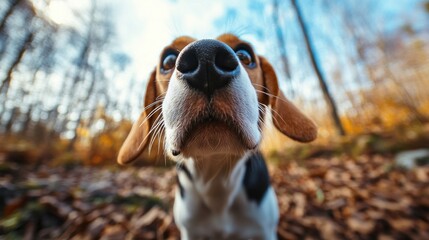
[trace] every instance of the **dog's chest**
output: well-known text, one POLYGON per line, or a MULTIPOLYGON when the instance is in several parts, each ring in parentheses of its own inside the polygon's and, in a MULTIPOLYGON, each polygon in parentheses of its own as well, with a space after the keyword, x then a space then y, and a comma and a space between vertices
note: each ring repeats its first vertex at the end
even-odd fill
POLYGON ((268 175, 264 176, 266 169, 264 164, 262 169, 260 165, 251 165, 254 161, 237 167, 234 171, 227 179, 219 178, 208 181, 192 178, 191 171, 187 170, 178 172, 179 182, 179 187, 176 196, 174 208, 174 212, 175 220, 181 231, 188 235, 187 239, 269 239, 266 234, 272 234, 277 223, 278 209, 275 194, 269 184, 268 175))
POLYGON ((236 239, 263 238, 265 232, 272 232, 272 226, 276 226, 277 220, 276 200, 273 190, 270 188, 264 199, 259 205, 255 202, 249 201, 243 189, 240 190, 235 199, 230 206, 222 211, 215 211, 207 207, 201 198, 196 197, 188 200, 176 197, 174 211, 176 221, 179 226, 185 228, 191 239, 236 239))

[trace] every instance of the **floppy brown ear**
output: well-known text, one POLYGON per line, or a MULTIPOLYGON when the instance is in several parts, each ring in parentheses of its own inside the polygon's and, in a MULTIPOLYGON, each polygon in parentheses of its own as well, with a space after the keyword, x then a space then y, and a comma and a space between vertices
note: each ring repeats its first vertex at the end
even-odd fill
POLYGON ((117 159, 118 163, 123 165, 131 162, 137 158, 141 154, 148 144, 150 140, 149 134, 151 129, 158 114, 154 114, 148 118, 148 115, 155 109, 157 104, 153 104, 156 100, 157 95, 156 82, 156 71, 154 70, 151 74, 150 78, 147 84, 146 92, 144 102, 144 109, 140 115, 138 119, 133 125, 131 130, 125 141, 121 147, 117 159))
POLYGON ((279 88, 277 78, 274 70, 270 63, 264 57, 259 57, 261 69, 262 69, 265 87, 269 92, 269 104, 271 108, 272 115, 274 126, 281 132, 292 139, 301 142, 310 142, 317 138, 317 126, 308 118, 295 106, 287 99, 279 88))

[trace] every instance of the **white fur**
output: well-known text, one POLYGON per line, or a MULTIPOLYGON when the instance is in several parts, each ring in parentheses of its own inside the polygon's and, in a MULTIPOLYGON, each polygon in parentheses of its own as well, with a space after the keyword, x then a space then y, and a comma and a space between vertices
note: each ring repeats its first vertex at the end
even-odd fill
MULTIPOLYGON (((180 182, 185 190, 183 199, 177 188, 176 195, 174 206, 174 214, 175 220, 181 232, 181 239, 236 239, 251 239, 272 240, 276 239, 276 229, 278 221, 278 207, 275 193, 272 187, 268 189, 262 201, 258 204, 253 201, 249 201, 242 184, 245 170, 245 157, 239 160, 230 174, 220 176, 216 176, 207 181, 202 180, 207 177, 197 172, 193 163, 196 159, 187 159, 184 163, 190 171, 193 178, 191 182, 183 171, 178 171, 180 182)), ((220 160, 212 159, 198 159, 197 161, 212 162, 212 167, 220 160)))

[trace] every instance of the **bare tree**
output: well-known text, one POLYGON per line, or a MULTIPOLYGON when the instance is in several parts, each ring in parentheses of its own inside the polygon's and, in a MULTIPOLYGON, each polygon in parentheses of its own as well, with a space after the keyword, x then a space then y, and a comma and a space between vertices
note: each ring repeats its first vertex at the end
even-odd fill
POLYGON ((329 90, 327 82, 322 73, 321 68, 317 62, 315 54, 315 50, 311 43, 311 37, 307 26, 304 21, 302 12, 296 0, 291 0, 292 5, 295 12, 297 16, 298 22, 303 34, 305 45, 311 61, 312 66, 314 69, 321 89, 329 110, 338 134, 342 135, 346 134, 338 113, 337 106, 333 97, 329 90))
POLYGON ((1 35, 4 31, 6 26, 6 24, 9 18, 13 13, 15 10, 19 5, 19 4, 23 2, 25 0, 10 0, 9 3, 8 9, 6 11, 0 21, 0 33, 1 35))
MULTIPOLYGON (((368 73, 369 80, 373 82, 376 88, 382 83, 388 83, 392 85, 396 93, 394 96, 388 94, 384 97, 385 99, 393 97, 398 106, 408 109, 413 117, 421 122, 427 122, 428 118, 418 109, 417 93, 411 94, 407 88, 410 84, 405 84, 401 80, 401 76, 392 65, 396 62, 407 62, 407 54, 403 54, 400 58, 391 56, 391 52, 396 52, 402 48, 396 45, 393 50, 389 42, 397 42, 398 40, 387 35, 375 24, 368 17, 371 13, 372 9, 376 9, 375 3, 370 1, 356 3, 340 4, 336 5, 335 13, 340 13, 343 26, 341 30, 345 32, 355 48, 356 54, 355 65, 363 65, 368 73), (375 57, 373 53, 370 58, 367 52, 377 53, 375 57), (362 32, 366 32, 365 36, 362 32)), ((325 1, 325 6, 335 7, 330 1, 325 1)), ((414 59, 417 54, 413 54, 414 59)), ((393 91, 393 89, 388 89, 389 91, 393 91)))
POLYGON ((78 132, 79 128, 82 127, 89 129, 95 119, 94 113, 100 101, 94 96, 98 96, 98 88, 103 88, 105 83, 102 81, 104 80, 103 73, 106 67, 100 64, 102 56, 109 54, 109 43, 113 37, 112 26, 111 22, 107 19, 99 17, 108 10, 97 6, 94 1, 90 14, 90 22, 85 40, 79 59, 77 73, 74 77, 73 82, 74 86, 80 81, 86 81, 87 88, 86 89, 85 94, 76 99, 76 108, 78 116, 75 122, 74 134, 67 149, 72 150, 79 137, 78 132), (83 119, 83 111, 91 112, 92 114, 87 119, 83 119))
POLYGON ((294 90, 292 84, 292 80, 291 75, 288 58, 287 55, 286 42, 284 38, 284 34, 283 29, 281 25, 280 16, 279 16, 281 12, 279 4, 279 0, 273 0, 273 12, 272 14, 275 31, 276 36, 277 44, 279 48, 281 63, 282 63, 282 67, 287 79, 290 83, 290 85, 291 93, 294 94, 294 90))
POLYGON ((29 29, 24 40, 18 52, 15 56, 12 62, 12 63, 7 71, 5 78, 2 81, 0 87, 0 93, 5 92, 5 95, 7 95, 10 83, 11 82, 14 70, 18 67, 19 64, 22 60, 25 54, 30 48, 34 38, 34 33, 30 30, 29 29))

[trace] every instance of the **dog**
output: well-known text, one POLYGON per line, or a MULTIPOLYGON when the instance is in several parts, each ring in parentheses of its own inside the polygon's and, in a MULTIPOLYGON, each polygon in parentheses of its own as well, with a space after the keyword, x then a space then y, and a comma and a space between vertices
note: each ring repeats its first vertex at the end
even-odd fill
POLYGON ((122 165, 133 161, 146 149, 152 147, 155 138, 163 139, 165 153, 173 160, 177 161, 177 178, 178 182, 173 211, 175 221, 181 233, 181 239, 260 239, 266 240, 277 239, 277 227, 279 216, 276 194, 270 184, 270 180, 266 164, 259 150, 265 118, 269 110, 271 114, 273 125, 282 133, 292 139, 301 142, 312 142, 317 136, 317 126, 288 100, 280 90, 275 71, 267 59, 256 54, 251 45, 232 34, 224 34, 215 39, 206 39, 198 40, 185 36, 177 38, 162 51, 158 65, 151 74, 147 85, 143 111, 131 130, 119 152, 118 161, 122 165))

